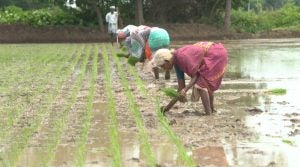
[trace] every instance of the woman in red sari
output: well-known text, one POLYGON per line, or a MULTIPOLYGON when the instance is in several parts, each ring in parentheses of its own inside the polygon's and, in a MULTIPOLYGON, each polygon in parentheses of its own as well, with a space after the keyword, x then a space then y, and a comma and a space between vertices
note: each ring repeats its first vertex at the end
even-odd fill
POLYGON ((178 90, 181 96, 186 96, 186 92, 193 86, 192 101, 198 101, 200 96, 204 107, 206 114, 210 114, 215 111, 213 103, 214 99, 213 95, 215 90, 219 89, 228 60, 228 56, 226 48, 222 44, 218 43, 208 42, 199 42, 192 45, 187 45, 177 49, 178 50, 172 51, 165 49, 161 49, 154 53, 153 59, 151 62, 153 66, 158 67, 162 67, 163 69, 170 70, 174 65, 178 81, 178 90), (184 73, 185 73, 192 78, 187 86, 185 84, 184 73))

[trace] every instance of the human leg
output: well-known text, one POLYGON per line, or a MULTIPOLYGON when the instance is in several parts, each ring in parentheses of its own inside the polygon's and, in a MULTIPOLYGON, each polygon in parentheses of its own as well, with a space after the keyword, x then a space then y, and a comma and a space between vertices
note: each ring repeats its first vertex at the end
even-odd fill
POLYGON ((159 79, 159 69, 156 67, 155 67, 151 70, 153 70, 155 77, 155 79, 159 79))
POLYGON ((110 40, 112 45, 113 45, 114 39, 114 33, 110 33, 110 40))
POLYGON ((214 95, 212 91, 212 94, 209 94, 210 100, 211 111, 213 112, 217 112, 214 107, 214 95))
POLYGON ((170 70, 166 70, 165 73, 165 80, 170 80, 170 70))
POLYGON ((210 97, 207 89, 201 88, 202 89, 198 89, 201 99, 202 103, 204 107, 205 111, 206 114, 209 115, 212 113, 211 103, 210 101, 210 97))

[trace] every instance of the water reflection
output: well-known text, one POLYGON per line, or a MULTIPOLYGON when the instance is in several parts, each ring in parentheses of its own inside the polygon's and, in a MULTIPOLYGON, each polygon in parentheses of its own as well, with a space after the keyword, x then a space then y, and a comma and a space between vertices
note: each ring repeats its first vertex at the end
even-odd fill
POLYGON ((267 112, 260 114, 245 116, 246 125, 254 130, 257 134, 257 139, 252 141, 242 141, 237 139, 235 142, 229 141, 224 141, 225 152, 230 166, 300 166, 300 160, 297 158, 300 153, 300 135, 290 136, 290 132, 296 129, 298 125, 295 125, 289 120, 293 118, 285 116, 288 114, 295 113, 299 113, 300 104, 297 101, 300 91, 299 85, 300 81, 300 55, 300 39, 293 39, 280 41, 278 40, 259 40, 231 41, 225 44, 229 50, 230 56, 228 68, 229 75, 225 75, 232 80, 230 82, 240 81, 240 80, 249 84, 228 84, 221 87, 224 89, 242 89, 246 88, 257 89, 264 89, 283 88, 287 90, 286 95, 274 95, 270 94, 258 95, 250 95, 242 96, 237 99, 227 101, 227 103, 236 106, 244 106, 245 108, 251 106, 258 107, 267 112), (292 141, 295 145, 290 145, 282 141, 285 140, 292 141), (252 82, 264 82, 256 87, 252 82))

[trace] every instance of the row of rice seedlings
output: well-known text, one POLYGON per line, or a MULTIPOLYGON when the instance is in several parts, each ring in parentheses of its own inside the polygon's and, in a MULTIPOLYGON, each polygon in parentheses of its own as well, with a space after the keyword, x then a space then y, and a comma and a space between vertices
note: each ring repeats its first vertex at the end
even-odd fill
POLYGON ((73 158, 74 165, 79 167, 84 166, 84 162, 86 153, 86 143, 88 138, 88 134, 91 126, 91 121, 93 114, 93 105, 95 90, 95 86, 97 78, 97 72, 98 52, 98 47, 96 47, 96 53, 93 54, 93 63, 92 72, 90 72, 89 77, 90 78, 88 87, 90 88, 88 93, 86 109, 86 113, 84 115, 82 119, 82 125, 79 138, 76 142, 76 148, 74 159, 73 158))
MULTIPOLYGON (((13 95, 18 95, 25 96, 21 94, 26 94, 30 88, 24 87, 27 84, 31 83, 35 83, 31 80, 36 78, 33 78, 33 74, 34 74, 40 70, 38 66, 39 65, 41 64, 38 62, 48 58, 48 59, 51 57, 40 57, 36 58, 36 62, 34 62, 33 57, 32 59, 30 55, 26 60, 22 60, 18 61, 13 64, 11 64, 5 68, 3 69, 10 69, 6 71, 2 70, 1 71, 1 75, 6 77, 5 78, 0 86, 4 89, 5 89, 5 94, 13 100, 12 98, 13 98, 17 97, 13 95)), ((30 85, 32 89, 32 87, 34 85, 30 85)))
MULTIPOLYGON (((34 65, 35 69, 31 72, 27 72, 26 74, 30 74, 28 75, 20 75, 17 77, 22 78, 31 78, 35 80, 23 86, 27 89, 29 89, 29 90, 23 93, 29 93, 24 96, 20 96, 20 90, 18 89, 6 88, 8 89, 12 89, 12 93, 6 96, 12 97, 9 99, 5 99, 6 103, 4 104, 5 108, 4 106, 5 111, 1 112, 1 117, 9 121, 2 122, 0 127, 6 130, 2 131, 5 133, 7 132, 9 127, 13 125, 18 119, 22 113, 21 111, 25 112, 24 111, 24 108, 31 108, 32 104, 36 102, 32 101, 35 100, 41 93, 46 91, 48 89, 45 85, 49 83, 46 76, 52 74, 52 75, 56 75, 59 71, 60 67, 59 66, 55 67, 51 67, 51 69, 48 65, 47 68, 44 68, 44 65, 41 65, 43 60, 47 61, 48 60, 55 58, 57 56, 43 56, 45 57, 40 56, 40 58, 44 58, 36 61, 36 65, 34 65), (35 75, 33 76, 35 77, 30 77, 30 75, 35 75), (47 59, 43 59, 47 57, 49 58, 47 59), (45 77, 42 80, 41 77, 45 77)), ((64 61, 69 57, 64 56, 60 56, 59 58, 58 56, 56 61, 53 60, 52 64, 57 64, 62 66, 64 61)), ((3 137, 3 133, 0 133, 0 142, 3 137)))
MULTIPOLYGON (((35 89, 38 89, 34 91, 30 91, 30 95, 26 95, 25 99, 20 101, 18 99, 18 101, 10 99, 6 102, 11 103, 6 106, 6 107, 5 111, 1 113, 1 117, 6 119, 6 121, 1 122, 0 125, 1 129, 3 129, 0 134, 0 142, 10 130, 15 123, 19 120, 21 116, 26 110, 31 109, 33 105, 38 105, 35 101, 38 96, 40 96, 41 92, 45 91, 47 89, 45 86, 48 82, 44 80, 44 82, 40 82, 38 88, 35 89)), ((43 75, 44 75, 49 72, 47 71, 53 70, 57 71, 58 73, 60 68, 53 69, 45 68, 43 69, 45 70, 40 70, 43 75)), ((13 94, 10 96, 16 96, 12 98, 24 98, 17 95, 19 94, 13 95, 13 94)), ((30 85, 26 86, 26 87, 30 89, 30 85)), ((39 67, 38 65, 35 67, 39 67)), ((60 57, 59 60, 61 60, 60 57)), ((58 63, 60 62, 55 62, 58 63)))
POLYGON ((116 167, 120 167, 121 165, 121 153, 119 141, 118 123, 117 119, 116 112, 115 104, 116 105, 115 99, 113 91, 113 87, 112 84, 113 84, 111 76, 111 72, 110 63, 105 47, 103 45, 102 50, 102 56, 104 64, 105 78, 105 90, 107 95, 108 103, 109 115, 111 122, 109 126, 109 132, 111 144, 110 147, 110 153, 112 157, 112 166, 116 167))
MULTIPOLYGON (((51 49, 45 49, 42 51, 38 52, 24 51, 23 48, 19 48, 15 50, 14 54, 9 54, 6 56, 12 56, 19 55, 17 56, 18 58, 18 59, 11 60, 11 62, 7 64, 5 69, 9 70, 5 72, 10 76, 5 81, 6 85, 11 86, 22 84, 28 82, 33 82, 31 81, 37 77, 33 76, 33 74, 35 74, 40 71, 36 71, 35 69, 38 69, 36 65, 43 65, 48 62, 52 59, 56 59, 56 55, 55 53, 58 53, 58 51, 50 48, 51 49), (11 70, 12 66, 15 69, 11 70), (20 77, 20 74, 22 74, 22 77, 20 77), (20 55, 23 57, 18 57, 20 55)), ((38 46, 34 49, 39 48, 38 46)))
POLYGON ((121 83, 122 85, 125 89, 125 93, 128 99, 130 110, 133 115, 137 125, 139 132, 139 137, 142 147, 143 154, 144 154, 146 158, 146 162, 148 166, 156 166, 156 161, 148 139, 148 137, 140 111, 135 101, 136 101, 130 89, 129 83, 128 82, 125 76, 126 76, 122 68, 122 66, 119 59, 114 52, 114 48, 110 47, 113 56, 112 56, 117 66, 121 79, 121 83))
POLYGON ((67 82, 68 77, 73 73, 73 69, 80 59, 82 54, 78 54, 75 59, 74 59, 70 65, 70 67, 61 72, 58 78, 52 78, 53 82, 56 83, 53 90, 52 91, 48 96, 43 99, 43 104, 45 104, 45 106, 39 106, 41 107, 35 110, 37 114, 30 123, 30 126, 24 127, 21 130, 21 132, 17 131, 17 133, 11 133, 11 134, 7 139, 6 145, 2 144, 6 147, 0 152, 0 164, 2 164, 2 166, 16 166, 16 165, 23 150, 27 147, 28 143, 34 132, 38 131, 40 128, 41 123, 43 119, 47 117, 52 109, 53 105, 52 105, 59 93, 62 87, 63 84, 67 82), (58 80, 53 80, 56 79, 58 80))
MULTIPOLYGON (((57 64, 57 55, 58 51, 51 51, 47 50, 40 56, 36 55, 39 53, 35 53, 32 55, 23 55, 28 54, 23 51, 19 49, 16 49, 15 54, 24 56, 19 58, 20 60, 8 62, 5 69, 10 69, 3 73, 1 72, 5 70, 0 71, 5 78, 0 86, 6 91, 2 91, 5 99, 4 100, 8 102, 4 104, 1 108, 5 111, 1 113, 6 114, 15 115, 15 108, 19 105, 28 105, 29 101, 33 101, 33 94, 38 94, 42 89, 44 85, 40 84, 40 81, 45 79, 47 74, 49 69, 54 70, 53 64, 57 64), (50 62, 51 67, 50 65, 45 66, 45 62, 50 62)), ((65 56, 58 55, 62 60, 65 56)), ((14 56, 13 54, 9 54, 6 56, 14 56)))
MULTIPOLYGON (((43 82, 39 82, 38 88, 34 91, 33 90, 33 94, 28 97, 27 101, 23 103, 21 102, 18 103, 6 110, 6 113, 4 117, 8 120, 6 121, 1 123, 1 129, 5 129, 0 134, 0 142, 10 130, 16 122, 18 122, 24 112, 26 112, 26 108, 31 108, 35 105, 35 101, 34 101, 41 93, 46 91, 48 89, 45 85, 50 84, 49 80, 44 79, 43 82)), ((43 66, 36 65, 40 70, 42 76, 49 75, 50 71, 52 75, 56 75, 63 69, 64 65, 62 62, 66 62, 72 61, 67 59, 72 59, 72 57, 62 56, 58 57, 57 56, 57 61, 52 62, 59 65, 58 66, 50 68, 42 68, 43 66)), ((37 74, 36 78, 39 78, 37 74)), ((51 75, 50 77, 47 78, 51 78, 51 75)))
MULTIPOLYGON (((54 78, 50 78, 53 80, 52 82, 57 84, 57 88, 61 86, 58 81, 59 80, 54 80, 52 79, 54 78)), ((41 106, 37 106, 40 107, 36 109, 38 110, 43 110, 40 108, 44 107, 40 105, 41 106)), ((37 114, 42 114, 37 112, 39 112, 39 111, 34 112, 37 114)), ((63 66, 61 68, 57 68, 62 70, 63 68, 63 66)), ((28 124, 29 125, 31 126, 31 124, 29 121, 28 124)), ((57 89, 56 92, 52 92, 55 93, 57 93, 57 89)), ((65 78, 61 78, 61 80, 63 79, 65 78)), ((20 131, 22 130, 24 129, 20 129, 20 131)), ((76 63, 75 60, 74 63, 76 63)), ((13 134, 13 133, 14 132, 10 133, 13 134)), ((25 118, 26 120, 26 115, 25 118)), ((52 94, 54 95, 56 94, 52 94)), ((11 138, 13 138, 12 136, 11 138)))
POLYGON ((86 72, 88 61, 91 54, 89 52, 87 53, 86 53, 85 57, 81 65, 80 70, 81 71, 79 75, 76 79, 70 91, 71 91, 68 98, 67 96, 67 102, 60 113, 61 114, 59 118, 52 119, 54 120, 50 124, 54 125, 50 128, 53 130, 50 138, 46 141, 48 141, 44 150, 46 151, 46 155, 42 155, 40 163, 38 166, 48 166, 50 162, 51 162, 55 155, 55 151, 60 141, 62 135, 65 130, 70 119, 68 119, 69 114, 75 104, 77 99, 77 95, 83 85, 84 79, 86 72))
POLYGON ((160 100, 158 96, 156 97, 149 96, 148 90, 145 87, 145 85, 139 76, 136 70, 134 67, 129 65, 128 67, 129 67, 130 74, 134 76, 136 82, 139 89, 143 94, 146 97, 152 101, 155 101, 156 109, 156 113, 161 126, 163 130, 168 137, 170 141, 171 141, 175 144, 178 151, 178 153, 179 159, 184 166, 196 166, 195 162, 194 161, 188 154, 186 149, 178 137, 171 129, 166 118, 162 113, 160 107, 160 100))

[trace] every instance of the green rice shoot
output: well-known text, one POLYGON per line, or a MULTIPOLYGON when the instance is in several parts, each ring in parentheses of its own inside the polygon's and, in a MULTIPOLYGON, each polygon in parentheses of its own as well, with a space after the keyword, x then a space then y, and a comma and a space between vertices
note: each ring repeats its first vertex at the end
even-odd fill
POLYGON ((172 98, 175 98, 180 96, 179 91, 178 93, 175 89, 171 88, 163 88, 162 91, 166 94, 164 95, 168 96, 172 98))
POLYGON ((286 89, 280 88, 273 88, 275 89, 271 89, 270 91, 272 94, 283 95, 281 94, 286 94, 286 89))
POLYGON ((117 55, 116 53, 117 57, 126 57, 128 55, 124 53, 117 53, 117 55))
POLYGON ((123 47, 122 46, 121 51, 126 52, 129 50, 125 47, 123 47))
POLYGON ((288 139, 283 139, 282 142, 290 145, 294 145, 295 142, 294 141, 286 140, 288 139))

